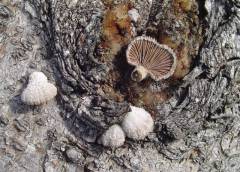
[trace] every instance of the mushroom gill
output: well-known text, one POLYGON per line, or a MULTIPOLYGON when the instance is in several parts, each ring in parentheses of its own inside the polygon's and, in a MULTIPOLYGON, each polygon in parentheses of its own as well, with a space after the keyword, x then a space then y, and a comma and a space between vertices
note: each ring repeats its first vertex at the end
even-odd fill
POLYGON ((138 36, 140 37, 135 38, 130 44, 127 50, 126 57, 127 55, 127 62, 135 67, 131 75, 131 78, 135 81, 139 82, 146 78, 149 74, 152 79, 156 81, 169 78, 172 74, 173 74, 176 67, 176 56, 172 49, 165 45, 161 44, 160 44, 154 39, 150 37, 144 36, 138 36))

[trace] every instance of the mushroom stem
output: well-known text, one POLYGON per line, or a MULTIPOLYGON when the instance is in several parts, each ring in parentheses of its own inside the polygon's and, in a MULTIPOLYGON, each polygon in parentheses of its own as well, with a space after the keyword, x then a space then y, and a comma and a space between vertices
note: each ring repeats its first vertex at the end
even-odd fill
POLYGON ((137 66, 133 71, 131 75, 132 80, 139 82, 143 80, 143 79, 147 77, 148 73, 146 69, 142 66, 137 66))

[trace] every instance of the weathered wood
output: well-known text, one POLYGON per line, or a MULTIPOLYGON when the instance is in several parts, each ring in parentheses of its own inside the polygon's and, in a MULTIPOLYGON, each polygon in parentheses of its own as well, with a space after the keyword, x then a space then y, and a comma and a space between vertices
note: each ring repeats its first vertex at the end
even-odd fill
MULTIPOLYGON (((21 61, 26 62, 42 58, 47 65, 32 63, 35 69, 42 69, 57 82, 59 95, 57 101, 63 124, 59 127, 62 132, 47 123, 47 142, 43 150, 43 155, 37 154, 44 160, 36 162, 35 166, 44 171, 53 170, 58 171, 62 168, 71 169, 83 168, 90 171, 111 171, 111 163, 114 163, 113 168, 117 170, 149 171, 160 170, 173 170, 180 168, 184 171, 190 170, 190 166, 201 171, 221 170, 226 171, 233 171, 239 167, 239 161, 238 134, 240 130, 239 124, 239 80, 240 38, 239 34, 240 22, 240 4, 238 0, 223 0, 189 1, 198 8, 185 12, 179 11, 184 17, 178 20, 170 4, 181 1, 160 0, 132 2, 133 6, 142 12, 142 22, 136 26, 138 36, 144 34, 149 35, 164 42, 166 34, 180 43, 175 46, 181 52, 180 44, 188 48, 188 54, 193 60, 191 70, 183 79, 177 80, 170 86, 166 83, 152 83, 161 89, 166 86, 173 95, 170 99, 163 103, 158 103, 154 132, 146 140, 137 142, 127 139, 125 146, 114 151, 110 151, 96 143, 97 138, 112 124, 121 123, 124 114, 129 111, 130 102, 126 100, 118 101, 112 99, 98 91, 102 84, 106 82, 112 66, 107 63, 100 62, 98 47, 102 40, 102 24, 104 13, 107 8, 100 0, 88 1, 89 0, 73 1, 28 0, 21 2, 23 8, 18 7, 30 23, 33 28, 29 37, 23 36, 27 41, 21 40, 21 43, 17 43, 9 61, 11 65, 14 57, 17 67, 21 61), (151 155, 152 150, 163 164, 157 166, 158 159, 152 160, 151 155), (136 160, 146 160, 145 164, 134 162, 134 158, 136 154, 141 157, 136 160), (54 168, 52 163, 56 158, 62 166, 54 168), (38 43, 42 49, 36 52, 34 47, 38 43), (67 161, 74 161, 73 167, 69 167, 67 161), (190 31, 191 36, 185 37, 184 32, 190 31), (214 150, 218 150, 218 158, 214 157, 214 150), (146 158, 138 153, 142 151, 146 153, 146 158), (27 57, 28 52, 35 57, 27 57), (35 37, 40 38, 38 42, 34 41, 35 37), (112 162, 104 164, 108 160, 112 162), (158 167, 149 168, 153 165, 158 167)), ((11 97, 13 113, 20 118, 0 116, 0 124, 7 127, 0 130, 3 137, 18 151, 24 151, 28 148, 22 141, 3 133, 8 129, 12 135, 17 133, 10 127, 14 126, 23 133, 30 132, 36 125, 43 125, 40 119, 33 115, 44 113, 44 109, 28 107, 20 103, 18 96, 13 98, 14 93, 5 93, 1 96, 7 95, 11 97), (37 120, 36 124, 31 120, 37 120), (14 120, 14 125, 10 122, 14 120), (31 117, 26 115, 30 113, 31 117)), ((11 8, 1 5, 0 13, 1 27, 2 34, 10 32, 7 28, 9 22, 14 18, 12 5, 7 4, 11 8)), ((0 48, 3 60, 0 64, 5 67, 1 71, 11 68, 4 59, 8 54, 2 49, 11 50, 4 43, 0 48)), ((0 167, 7 162, 5 154, 4 158, 0 158, 0 167)), ((11 98, 6 97, 0 101, 2 105, 11 98)), ((0 88, 9 87, 10 83, 6 82, 0 88)), ((23 166, 27 169, 34 164, 27 165, 23 162, 23 166)), ((59 119, 57 113, 53 113, 53 118, 59 119)), ((56 104, 48 107, 54 109, 58 108, 56 104)), ((26 83, 26 76, 19 81, 26 83)), ((3 148, 8 149, 10 148, 0 142, 3 148)), ((21 162, 15 161, 16 166, 21 166, 21 162)), ((17 171, 20 167, 8 168, 17 171)), ((120 51, 124 55, 125 46, 120 51)), ((22 24, 24 30, 29 27, 22 24)), ((1 79, 8 75, 4 73, 1 79)), ((22 160, 27 161, 27 156, 22 160)), ((29 152, 25 153, 30 156, 29 152)))

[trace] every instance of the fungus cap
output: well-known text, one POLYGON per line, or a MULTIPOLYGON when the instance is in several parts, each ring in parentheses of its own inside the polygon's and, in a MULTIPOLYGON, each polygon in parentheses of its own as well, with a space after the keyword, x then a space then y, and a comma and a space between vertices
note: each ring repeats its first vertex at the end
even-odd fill
POLYGON ((146 36, 139 36, 132 41, 128 47, 126 54, 128 63, 134 66, 135 66, 135 68, 131 75, 132 79, 136 81, 140 81, 147 77, 147 75, 150 75, 153 80, 157 81, 169 78, 174 72, 174 71, 176 67, 176 56, 172 49, 170 48, 166 45, 160 44, 154 39, 150 37, 146 36))
POLYGON ((47 82, 47 78, 44 73, 40 72, 34 72, 30 74, 29 79, 29 83, 36 82, 36 81, 41 82, 47 82))
POLYGON ((131 112, 128 112, 125 116, 122 123, 122 128, 124 131, 127 137, 137 140, 140 140, 145 138, 149 133, 153 131, 154 123, 154 122, 150 114, 146 111, 144 109, 132 106, 131 107, 131 112))
POLYGON ((120 126, 116 124, 114 124, 105 131, 98 141, 98 143, 103 145, 104 146, 114 148, 119 147, 123 145, 125 141, 125 136, 124 132, 120 126))
POLYGON ((45 103, 53 98, 57 95, 57 89, 53 84, 49 83, 46 76, 41 72, 33 72, 29 77, 29 81, 27 86, 24 90, 21 95, 21 100, 25 103, 29 105, 39 105, 45 103))

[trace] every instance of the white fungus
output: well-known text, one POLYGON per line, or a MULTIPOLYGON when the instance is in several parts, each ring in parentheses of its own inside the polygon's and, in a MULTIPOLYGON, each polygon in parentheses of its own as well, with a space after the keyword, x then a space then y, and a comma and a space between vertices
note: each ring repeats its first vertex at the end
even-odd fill
POLYGON ((146 111, 144 109, 132 106, 131 107, 131 112, 128 112, 124 118, 122 123, 122 127, 127 137, 137 140, 140 140, 145 138, 149 133, 153 131, 154 123, 154 122, 150 114, 146 111))
POLYGON ((140 17, 140 15, 137 10, 133 8, 134 9, 132 9, 128 11, 128 15, 131 19, 132 21, 136 23, 139 19, 140 17))
POLYGON ((45 103, 53 98, 57 95, 57 89, 53 84, 49 83, 48 82, 47 77, 41 72, 33 72, 29 77, 29 81, 27 86, 21 95, 21 100, 25 103, 29 105, 39 105, 45 103))
POLYGON ((104 146, 114 148, 119 147, 123 145, 125 141, 125 135, 122 129, 119 125, 115 124, 114 124, 105 131, 98 141, 98 143, 103 145, 104 146))

